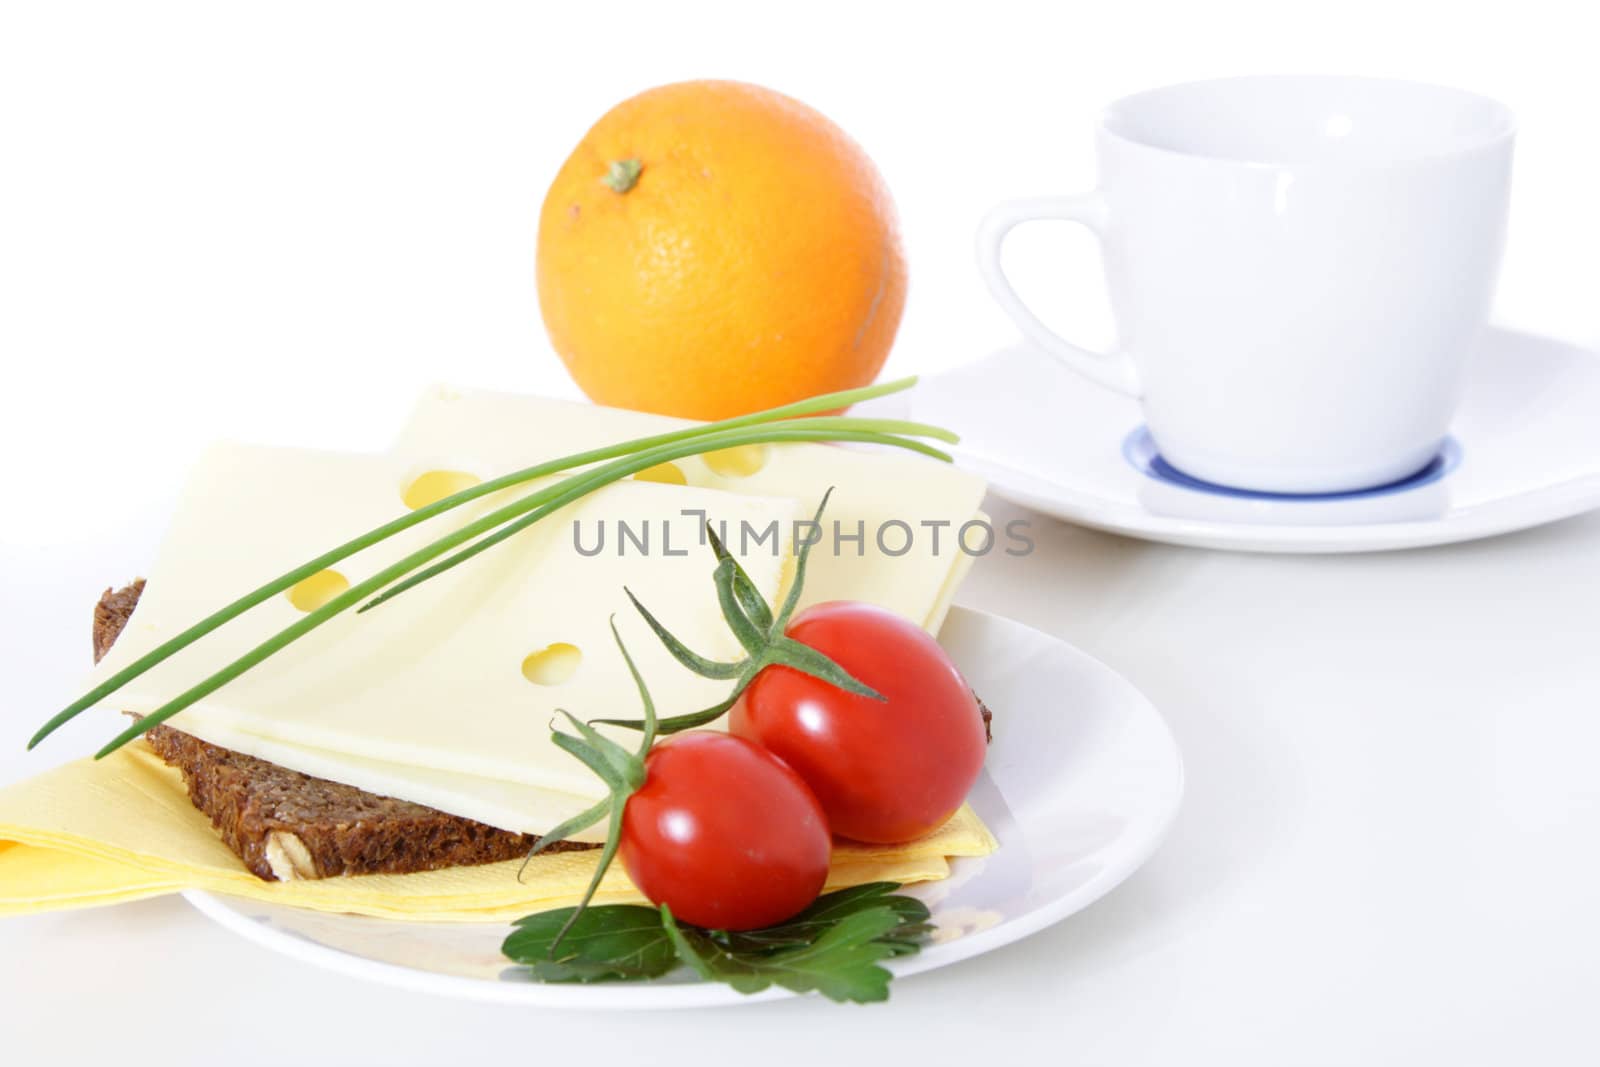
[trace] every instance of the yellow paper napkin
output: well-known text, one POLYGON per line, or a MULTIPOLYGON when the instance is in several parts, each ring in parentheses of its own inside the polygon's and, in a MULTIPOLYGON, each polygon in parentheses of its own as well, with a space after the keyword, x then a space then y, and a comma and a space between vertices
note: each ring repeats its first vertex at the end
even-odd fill
MULTIPOLYGON (((207 818, 190 804, 180 773, 164 764, 143 742, 136 742, 101 761, 81 760, 0 790, 0 916, 116 903, 195 888, 319 910, 421 921, 507 921, 535 911, 576 903, 592 875, 598 854, 590 850, 536 856, 518 882, 520 860, 405 875, 378 875, 269 883, 253 876, 215 834, 207 818)), ((838 842, 828 882, 829 889, 881 880, 909 884, 948 876, 948 858, 985 855, 994 850, 996 841, 973 811, 966 806, 943 827, 921 840, 893 847, 838 842)), ((596 899, 600 904, 642 900, 617 863, 606 875, 596 899)))

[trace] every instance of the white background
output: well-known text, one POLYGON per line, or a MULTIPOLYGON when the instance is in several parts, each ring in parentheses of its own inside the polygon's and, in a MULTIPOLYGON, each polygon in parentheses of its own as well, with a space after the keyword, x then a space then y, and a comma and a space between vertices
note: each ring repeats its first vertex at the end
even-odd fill
MULTIPOLYGON (((1012 339, 972 269, 971 232, 984 207, 1006 196, 1079 190, 1092 182, 1091 123, 1105 101, 1151 84, 1233 73, 1343 72, 1439 80, 1506 99, 1523 120, 1500 321, 1590 345, 1600 344, 1595 249, 1600 237, 1600 64, 1579 4, 1155 3, 933 5, 611 3, 596 4, 0 4, 0 780, 35 772, 105 732, 94 723, 27 759, 17 749, 85 666, 91 599, 145 566, 186 463, 216 436, 343 447, 380 448, 420 386, 438 380, 567 395, 573 389, 544 342, 532 280, 537 211, 549 178, 590 123, 621 98, 662 81, 711 76, 754 80, 807 100, 849 130, 879 163, 898 201, 911 266, 911 297, 890 371, 950 368, 1012 339)), ((1593 852, 1600 815, 1591 769, 1600 696, 1594 593, 1600 582, 1600 521, 1582 519, 1484 545, 1363 559, 1266 559, 1156 548, 1043 522, 1037 557, 977 571, 965 599, 1075 640, 1146 688, 1172 721, 1190 763, 1191 797, 1171 841, 1148 868, 1105 903, 1020 947, 902 985, 888 1009, 846 1010, 799 1002, 675 1018, 600 1020, 441 1004, 307 971, 228 937, 174 901, 0 924, 0 1042, 18 1061, 177 1054, 182 1062, 511 1060, 682 1061, 1035 1056, 1098 1062, 1595 1062, 1600 1046, 1587 1015, 1600 988, 1593 852)), ((1020 287, 1077 337, 1108 339, 1091 244, 1066 228, 1037 227, 1012 241, 1020 287)))

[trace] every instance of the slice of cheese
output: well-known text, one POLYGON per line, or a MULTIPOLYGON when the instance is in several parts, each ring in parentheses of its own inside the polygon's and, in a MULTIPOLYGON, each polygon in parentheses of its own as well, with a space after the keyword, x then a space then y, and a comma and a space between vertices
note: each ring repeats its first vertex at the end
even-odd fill
MULTIPOLYGON (((576 904, 594 874, 596 850, 541 854, 521 872, 521 860, 411 874, 264 882, 248 872, 188 800, 182 777, 137 741, 102 761, 80 760, 0 789, 0 916, 109 904, 196 888, 298 907, 416 921, 508 921, 531 912, 576 904)), ((947 857, 978 856, 994 851, 995 840, 970 808, 961 809, 943 828, 920 840, 896 846, 873 846, 841 841, 835 847, 827 883, 829 889, 877 881, 918 882, 948 875, 947 857)), ((613 864, 602 882, 596 903, 642 901, 620 864, 613 864)))
MULTIPOLYGON (((714 659, 735 659, 741 651, 717 609, 701 518, 712 521, 768 600, 777 603, 797 521, 809 519, 826 490, 835 489, 808 574, 804 604, 839 598, 874 601, 936 631, 971 561, 957 539, 982 499, 982 481, 951 467, 917 457, 807 444, 780 444, 722 456, 692 457, 588 496, 482 555, 362 616, 344 614, 182 713, 172 724, 213 743, 295 769, 511 830, 540 833, 592 804, 602 792, 598 778, 548 739, 558 707, 585 718, 638 716, 639 698, 610 636, 613 616, 664 716, 718 703, 731 684, 698 678, 673 660, 625 599, 628 587, 690 647, 714 659)), ((379 457, 226 445, 211 451, 195 473, 130 624, 94 676, 101 679, 242 592, 437 495, 557 456, 690 425, 680 420, 519 396, 439 389, 425 395, 390 455, 379 457)), ((108 704, 147 713, 295 621, 324 598, 534 489, 529 484, 478 501, 376 545, 244 615, 121 690, 108 704)), ((630 748, 637 734, 612 733, 630 748)))
MULTIPOLYGON (((363 615, 343 614, 180 714, 172 724, 206 740, 297 769, 515 830, 541 832, 592 803, 603 791, 592 772, 550 742, 550 725, 561 707, 583 718, 639 716, 643 707, 609 630, 613 617, 664 715, 689 712, 720 701, 731 684, 697 677, 674 661, 626 600, 627 587, 692 648, 716 659, 735 659, 741 651, 719 612, 711 576, 715 561, 694 511, 731 523, 790 524, 800 514, 793 499, 628 481, 596 492, 449 572, 363 615), (620 539, 618 523, 626 523, 634 536, 620 539)), ((222 445, 208 453, 191 479, 136 612, 94 676, 101 679, 243 591, 399 513, 414 472, 395 458, 222 445)), ((109 701, 119 710, 147 713, 302 616, 314 604, 292 591, 258 607, 132 682, 109 701)), ((403 555, 528 491, 520 486, 441 516, 343 561, 327 587, 359 582, 403 555)), ((775 597, 786 560, 781 550, 745 552, 741 561, 764 595, 775 597)), ((637 743, 637 733, 615 732, 625 744, 637 743)))
MULTIPOLYGON (((751 447, 734 454, 686 457, 658 476, 680 478, 689 486, 798 499, 808 520, 830 486, 834 489, 823 523, 823 539, 812 551, 802 605, 841 598, 878 603, 936 632, 972 559, 957 543, 962 525, 982 518, 978 511, 986 487, 980 478, 952 466, 903 452, 872 451, 821 444, 788 443, 751 447)), ((686 420, 536 397, 439 386, 425 393, 391 451, 416 470, 458 470, 491 477, 571 453, 694 425, 686 420)), ((984 538, 974 532, 968 542, 977 546, 984 538)))

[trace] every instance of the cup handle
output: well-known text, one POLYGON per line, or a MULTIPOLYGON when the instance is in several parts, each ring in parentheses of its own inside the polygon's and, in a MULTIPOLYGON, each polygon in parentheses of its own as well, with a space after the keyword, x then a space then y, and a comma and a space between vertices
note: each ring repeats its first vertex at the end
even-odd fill
POLYGON ((1030 341, 1074 370, 1098 384, 1133 397, 1141 395, 1140 383, 1131 358, 1126 351, 1099 353, 1068 342, 1044 325, 1019 298, 1005 275, 1001 262, 1002 242, 1011 229, 1024 222, 1043 219, 1056 219, 1080 223, 1102 239, 1107 219, 1106 203, 1098 191, 1074 197, 1042 197, 1010 201, 997 205, 986 214, 977 232, 977 251, 980 270, 994 298, 1030 341))

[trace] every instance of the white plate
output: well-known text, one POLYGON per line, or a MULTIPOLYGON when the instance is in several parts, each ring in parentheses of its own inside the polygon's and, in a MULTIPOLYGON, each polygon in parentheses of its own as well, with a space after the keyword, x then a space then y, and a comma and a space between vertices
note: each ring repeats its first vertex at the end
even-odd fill
POLYGON ((907 396, 910 416, 961 432, 959 462, 987 478, 994 494, 1023 506, 1073 522, 1149 540, 1204 547, 1266 552, 1321 553, 1391 550, 1463 541, 1523 529, 1600 507, 1600 355, 1561 342, 1501 329, 1490 329, 1484 337, 1446 450, 1430 469, 1395 486, 1358 493, 1312 497, 1241 493, 1195 483, 1160 463, 1143 431, 1138 402, 1090 384, 1027 345, 1006 349, 951 373, 926 379, 907 396))
MULTIPOLYGON (((1016 941, 1084 908, 1128 877, 1156 848, 1177 810, 1184 785, 1180 756, 1166 725, 1144 696, 1109 668, 1065 643, 1010 620, 959 607, 952 610, 939 639, 995 713, 993 743, 971 803, 1000 840, 1000 849, 988 858, 956 860, 951 878, 912 890, 929 904, 938 928, 936 942, 917 955, 889 965, 900 976, 940 967, 1016 941)), ((192 891, 184 895, 203 914, 252 941, 305 962, 374 981, 452 997, 565 1008, 662 1009, 778 999, 792 994, 776 989, 747 998, 722 985, 685 978, 639 984, 555 985, 530 982, 498 952, 509 927, 502 924, 423 924, 329 914, 192 891)))

